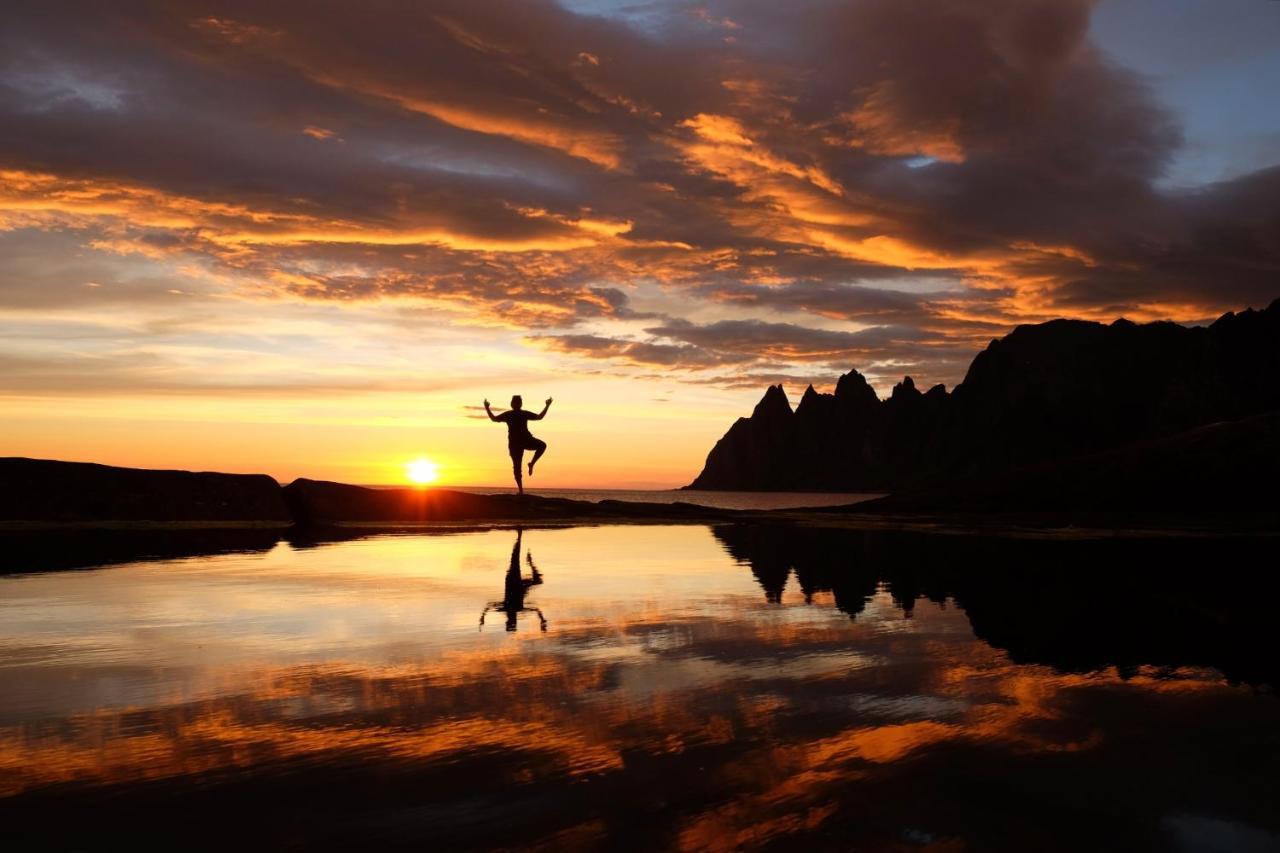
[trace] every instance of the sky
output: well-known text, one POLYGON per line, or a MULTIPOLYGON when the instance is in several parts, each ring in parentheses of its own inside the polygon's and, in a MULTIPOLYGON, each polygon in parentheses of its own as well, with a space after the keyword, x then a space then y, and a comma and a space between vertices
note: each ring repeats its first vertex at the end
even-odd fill
POLYGON ((510 475, 502 427, 486 422, 481 400, 557 401, 535 432, 551 446, 530 487, 673 487, 693 479, 714 441, 775 382, 793 397, 857 368, 884 395, 903 377, 955 387, 976 351, 1019 324, 1063 317, 1201 322, 1280 297, 1280 2, 1256 0, 900 0, 685 2, 478 0, 426 2, 45 2, 8 8, 0 39, 0 454, 392 484, 411 459, 435 460, 444 484, 505 484, 510 475))

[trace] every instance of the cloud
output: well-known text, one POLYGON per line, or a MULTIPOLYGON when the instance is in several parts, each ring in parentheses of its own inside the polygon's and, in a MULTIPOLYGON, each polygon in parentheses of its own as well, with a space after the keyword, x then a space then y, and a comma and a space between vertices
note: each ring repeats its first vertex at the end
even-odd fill
POLYGON ((669 344, 639 341, 588 334, 530 336, 530 340, 556 352, 568 353, 595 359, 608 359, 652 367, 703 368, 736 364, 754 360, 755 356, 749 353, 718 352, 710 348, 684 344, 669 344))
POLYGON ((927 337, 923 331, 910 327, 876 326, 854 332, 810 328, 788 323, 773 323, 756 320, 730 320, 701 325, 674 319, 663 325, 645 329, 649 334, 712 350, 786 361, 828 361, 860 355, 897 343, 915 343, 927 337))
POLYGON ((537 335, 529 340, 549 350, 588 359, 601 360, 664 371, 663 376, 679 375, 686 381, 729 388, 756 388, 779 383, 799 389, 811 383, 823 388, 833 385, 838 376, 856 367, 875 384, 890 384, 905 372, 920 375, 921 366, 952 381, 964 373, 975 343, 967 337, 908 325, 871 326, 852 332, 754 320, 730 320, 699 324, 680 319, 667 319, 663 324, 646 328, 647 340, 588 334, 537 335))
POLYGON ((929 300, 948 297, 946 291, 916 293, 880 288, 820 281, 798 281, 784 285, 775 286, 728 282, 703 285, 693 290, 701 297, 729 304, 766 308, 772 311, 789 311, 804 312, 840 320, 861 321, 880 319, 921 320, 930 315, 929 300))
POLYGON ((467 383, 411 374, 374 382, 333 369, 294 370, 288 379, 262 377, 250 369, 248 359, 237 359, 232 368, 212 377, 191 360, 145 350, 111 352, 103 355, 61 356, 31 356, 10 354, 0 350, 0 395, 25 397, 64 396, 90 393, 108 396, 164 395, 228 395, 274 399, 323 395, 364 394, 389 391, 417 393, 458 389, 467 383))
POLYGON ((264 309, 272 300, 347 304, 398 301, 445 311, 461 325, 509 329, 565 359, 676 369, 689 382, 778 362, 801 374, 820 362, 862 367, 909 365, 930 382, 958 380, 967 353, 1016 324, 1058 316, 1198 319, 1274 299, 1280 258, 1280 172, 1273 168, 1195 190, 1163 191, 1159 183, 1182 142, 1177 117, 1157 101, 1147 83, 1091 43, 1091 0, 890 0, 652 4, 632 17, 579 14, 549 0, 449 0, 425 5, 369 0, 357 16, 336 0, 296 7, 231 0, 213 14, 198 4, 51 2, 11 10, 0 45, 0 239, 20 234, 28 247, 0 297, 5 306, 88 305, 85 281, 104 285, 93 299, 154 300, 169 290, 210 292, 264 309), (635 294, 659 286, 686 322, 659 322, 637 337, 633 320, 658 318, 635 294), (116 279, 142 258, 166 266, 173 279, 165 289, 116 279), (54 240, 80 248, 74 259, 52 249, 54 240))

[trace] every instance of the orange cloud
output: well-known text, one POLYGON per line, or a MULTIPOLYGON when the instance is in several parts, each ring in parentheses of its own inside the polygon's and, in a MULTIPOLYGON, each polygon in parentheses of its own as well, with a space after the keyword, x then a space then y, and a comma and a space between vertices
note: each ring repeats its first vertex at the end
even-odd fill
POLYGON ((923 155, 947 163, 964 163, 965 153, 958 139, 960 124, 959 118, 942 118, 930 127, 901 122, 896 111, 896 100, 891 83, 881 83, 872 90, 859 109, 840 115, 839 122, 844 128, 844 133, 828 137, 835 144, 846 144, 862 148, 872 154, 902 157, 923 155))
POLYGON ((336 133, 328 129, 309 125, 303 129, 302 133, 315 139, 323 141, 336 138, 336 133))
POLYGON ((844 192, 839 184, 819 168, 812 166, 800 166, 759 146, 748 136, 741 122, 731 117, 711 114, 699 114, 693 118, 683 122, 681 126, 691 128, 698 137, 712 145, 676 143, 677 147, 692 161, 705 168, 738 180, 743 185, 749 185, 751 178, 760 172, 781 174, 807 182, 833 195, 840 196, 844 192))
MULTIPOLYGON (((42 222, 70 223, 78 219, 113 218, 121 225, 181 230, 198 229, 201 238, 216 246, 233 249, 246 245, 359 244, 386 246, 440 245, 463 251, 492 252, 568 251, 597 245, 601 240, 621 236, 631 229, 631 223, 591 218, 554 217, 544 211, 520 211, 531 218, 555 221, 565 227, 561 233, 509 238, 486 237, 441 227, 423 227, 409 220, 390 228, 285 211, 257 209, 245 205, 204 200, 118 182, 63 178, 55 174, 14 171, 0 171, 0 228, 11 228, 42 222)), ((135 242, 102 239, 95 244, 102 249, 145 251, 135 242)))
POLYGON ((545 118, 532 116, 517 116, 484 110, 474 105, 452 104, 403 93, 373 85, 317 74, 318 80, 336 88, 347 88, 395 102, 405 109, 424 114, 461 129, 505 137, 517 141, 556 150, 608 169, 618 169, 621 164, 621 141, 613 134, 588 131, 558 124, 545 118))

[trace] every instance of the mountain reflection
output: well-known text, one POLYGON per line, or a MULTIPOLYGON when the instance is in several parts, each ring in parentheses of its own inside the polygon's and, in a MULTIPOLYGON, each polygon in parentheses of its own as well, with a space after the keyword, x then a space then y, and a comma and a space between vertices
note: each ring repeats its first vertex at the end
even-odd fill
POLYGON ((921 598, 940 605, 953 600, 968 617, 976 636, 1009 653, 1014 662, 1045 663, 1063 671, 1087 672, 1116 666, 1122 674, 1143 666, 1213 666, 1234 680, 1274 686, 1280 678, 1280 663, 1271 652, 1273 603, 1280 597, 1280 578, 1261 567, 1272 546, 1270 539, 1232 538, 1055 540, 753 525, 716 527, 713 533, 735 560, 749 567, 770 603, 779 603, 793 574, 807 604, 819 593, 832 593, 835 607, 855 618, 878 591, 885 591, 908 618, 921 598))
POLYGON ((538 530, 536 565, 519 530, 282 543, 271 550, 0 578, 0 819, 16 849, 122 849, 143 826, 198 848, 667 849, 1079 849, 1195 846, 1215 831, 1265 848, 1280 832, 1273 806, 1280 705, 1262 686, 1274 671, 1256 647, 1273 584, 1248 558, 1258 543, 1209 541, 1071 543, 762 527, 636 526, 538 530), (509 629, 476 631, 476 612, 485 601, 509 629), (540 607, 555 616, 546 632, 527 629, 540 607))

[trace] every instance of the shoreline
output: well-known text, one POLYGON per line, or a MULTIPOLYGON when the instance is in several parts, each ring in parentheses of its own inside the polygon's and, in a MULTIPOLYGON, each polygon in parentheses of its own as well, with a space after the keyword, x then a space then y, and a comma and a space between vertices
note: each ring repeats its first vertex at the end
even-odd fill
POLYGON ((0 533, 114 531, 125 533, 180 531, 278 531, 283 534, 331 531, 402 532, 518 526, 568 526, 617 524, 759 524, 933 532, 950 535, 1032 536, 1042 538, 1280 536, 1280 510, 1263 498, 1228 509, 1202 500, 1174 508, 1143 493, 1118 503, 1087 489, 1061 494, 1052 502, 1020 500, 1021 509, 1009 509, 1000 489, 975 490, 976 498, 961 491, 895 495, 836 505, 734 508, 677 501, 649 502, 610 498, 588 501, 550 495, 486 494, 445 489, 375 488, 301 478, 283 487, 267 476, 118 468, 87 463, 11 458, 0 460, 0 533))
POLYGON ((1280 519, 1274 514, 1254 514, 1233 518, 1139 515, 1089 518, 1019 513, 884 514, 834 512, 828 509, 770 510, 717 510, 667 513, 643 511, 654 505, 635 505, 636 512, 619 508, 607 513, 566 513, 562 515, 465 517, 425 520, 331 520, 310 524, 252 521, 197 520, 175 521, 127 520, 78 520, 72 521, 0 520, 0 534, 107 532, 140 534, 191 531, 276 531, 283 537, 296 533, 323 539, 326 532, 363 535, 386 535, 516 528, 543 529, 576 527, 746 524, 789 527, 916 532, 953 536, 992 536, 1006 538, 1073 539, 1128 538, 1280 538, 1280 519))

